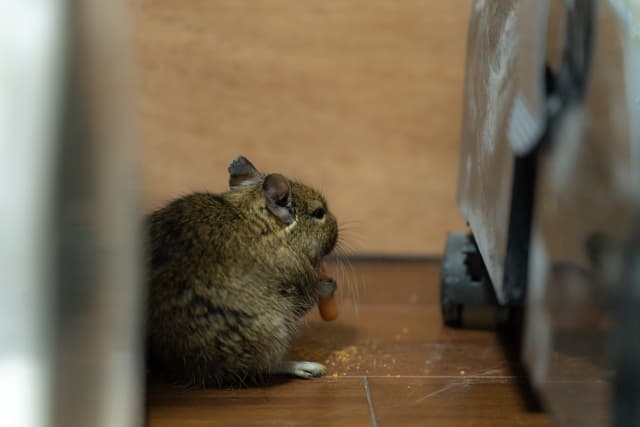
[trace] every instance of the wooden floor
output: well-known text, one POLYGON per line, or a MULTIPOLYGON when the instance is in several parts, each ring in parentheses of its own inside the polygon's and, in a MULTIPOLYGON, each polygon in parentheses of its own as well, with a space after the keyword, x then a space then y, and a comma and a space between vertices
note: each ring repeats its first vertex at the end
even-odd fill
POLYGON ((322 322, 315 310, 310 314, 292 348, 292 358, 325 362, 329 371, 326 377, 313 380, 279 380, 266 387, 234 390, 183 390, 160 384, 150 384, 148 395, 148 427, 231 426, 496 426, 548 426, 548 416, 534 409, 522 381, 522 375, 495 332, 488 329, 451 329, 442 325, 438 301, 439 271, 437 262, 418 261, 353 261, 346 279, 338 268, 335 275, 342 285, 341 316, 336 322, 322 322), (357 284, 360 299, 355 306, 345 289, 357 284))

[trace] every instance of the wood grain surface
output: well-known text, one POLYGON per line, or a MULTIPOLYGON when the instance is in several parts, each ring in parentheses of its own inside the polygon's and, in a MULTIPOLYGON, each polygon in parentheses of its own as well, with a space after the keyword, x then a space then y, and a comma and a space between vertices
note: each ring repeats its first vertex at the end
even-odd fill
MULTIPOLYGON (((320 361, 328 367, 327 377, 311 380, 278 379, 268 386, 229 390, 185 390, 158 383, 150 384, 148 398, 148 427, 231 426, 443 426, 447 427, 480 426, 515 426, 546 427, 550 425, 548 415, 535 409, 523 384, 522 372, 491 329, 454 329, 443 326, 439 311, 438 289, 439 268, 437 262, 353 262, 350 274, 339 283, 338 299, 341 303, 341 314, 336 322, 323 322, 315 309, 310 313, 293 343, 290 359, 320 361), (349 280, 360 282, 359 303, 354 305, 349 280), (384 295, 393 295, 386 302, 384 295)), ((586 380, 576 390, 596 383, 586 380)))
POLYGON ((325 193, 340 220, 350 224, 349 243, 355 252, 386 254, 437 254, 443 250, 445 232, 463 227, 455 203, 466 31, 471 0, 422 0, 336 0, 314 1, 280 0, 131 0, 135 30, 136 66, 139 97, 137 108, 143 153, 145 208, 149 210, 180 194, 196 190, 225 191, 227 165, 237 154, 244 154, 265 171, 279 171, 318 187, 325 193))

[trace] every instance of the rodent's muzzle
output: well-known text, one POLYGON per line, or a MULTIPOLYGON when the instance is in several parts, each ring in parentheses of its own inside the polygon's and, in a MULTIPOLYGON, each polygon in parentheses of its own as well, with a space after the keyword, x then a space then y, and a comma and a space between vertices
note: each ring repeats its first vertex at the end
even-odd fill
POLYGON ((332 252, 337 244, 339 236, 337 221, 332 217, 330 217, 331 221, 328 225, 328 235, 329 235, 323 248, 323 256, 325 256, 332 252))

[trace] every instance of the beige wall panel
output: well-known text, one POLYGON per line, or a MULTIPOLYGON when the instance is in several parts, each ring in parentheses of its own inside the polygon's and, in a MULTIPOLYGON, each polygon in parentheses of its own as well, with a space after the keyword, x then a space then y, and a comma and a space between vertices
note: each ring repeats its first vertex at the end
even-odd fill
POLYGON ((226 189, 226 166, 238 154, 244 154, 264 171, 279 171, 322 189, 338 218, 351 223, 345 241, 359 253, 394 254, 436 254, 443 250, 445 232, 463 227, 455 202, 467 22, 471 5, 469 0, 323 0, 132 0, 137 56, 138 108, 143 148, 145 207, 147 211, 178 195, 195 190, 222 191, 226 189))

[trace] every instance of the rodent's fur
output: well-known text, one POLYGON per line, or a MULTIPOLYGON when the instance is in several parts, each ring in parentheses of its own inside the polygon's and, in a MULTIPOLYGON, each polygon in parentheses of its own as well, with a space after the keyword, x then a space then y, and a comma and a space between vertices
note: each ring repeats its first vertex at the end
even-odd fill
POLYGON ((279 174, 263 175, 244 157, 239 157, 229 166, 231 190, 223 194, 195 193, 178 199, 148 216, 149 251, 148 308, 148 348, 152 366, 159 368, 172 381, 194 385, 235 385, 258 381, 267 376, 282 360, 299 319, 323 296, 319 284, 318 268, 323 257, 333 250, 338 238, 338 225, 322 195, 306 185, 291 181, 279 174))

